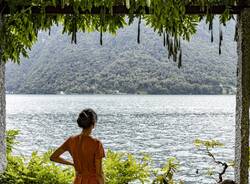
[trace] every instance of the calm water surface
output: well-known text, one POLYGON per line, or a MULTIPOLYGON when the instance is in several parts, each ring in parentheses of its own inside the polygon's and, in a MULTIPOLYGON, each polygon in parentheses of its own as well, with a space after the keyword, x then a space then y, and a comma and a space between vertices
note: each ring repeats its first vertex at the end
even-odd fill
MULTIPOLYGON (((52 95, 7 95, 7 129, 21 129, 21 134, 17 137, 20 144, 16 147, 15 152, 21 154, 28 155, 33 151, 45 152, 48 149, 57 147, 69 136, 80 132, 77 126, 76 121, 78 113, 84 108, 90 107, 96 110, 99 117, 97 126, 94 131, 94 135, 102 140, 105 150, 109 148, 116 151, 126 151, 136 154, 143 152, 151 154, 156 166, 162 166, 167 158, 174 156, 180 161, 181 167, 177 178, 181 179, 187 183, 215 183, 213 179, 206 177, 207 168, 210 168, 214 166, 210 159, 201 151, 194 147, 193 142, 196 138, 207 139, 216 139, 224 143, 225 147, 213 150, 217 157, 223 161, 228 161, 233 159, 234 151, 234 132, 235 96, 170 96, 116 95, 52 95), (196 169, 199 169, 199 174, 196 174, 196 169)), ((228 175, 229 179, 233 177, 232 169, 229 169, 228 175)))

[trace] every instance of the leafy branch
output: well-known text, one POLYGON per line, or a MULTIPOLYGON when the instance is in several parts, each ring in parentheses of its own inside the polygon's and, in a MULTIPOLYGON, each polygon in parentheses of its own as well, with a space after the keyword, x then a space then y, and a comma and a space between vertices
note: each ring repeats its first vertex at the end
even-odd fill
POLYGON ((221 165, 223 168, 221 172, 218 172, 218 176, 219 180, 218 179, 217 183, 224 184, 230 184, 230 182, 234 183, 234 181, 230 180, 223 180, 223 175, 225 174, 227 169, 230 165, 225 162, 220 161, 216 159, 214 155, 211 151, 210 149, 217 147, 220 147, 225 146, 222 143, 216 140, 205 140, 197 139, 194 141, 194 145, 199 148, 204 150, 204 147, 206 153, 217 165, 221 165))

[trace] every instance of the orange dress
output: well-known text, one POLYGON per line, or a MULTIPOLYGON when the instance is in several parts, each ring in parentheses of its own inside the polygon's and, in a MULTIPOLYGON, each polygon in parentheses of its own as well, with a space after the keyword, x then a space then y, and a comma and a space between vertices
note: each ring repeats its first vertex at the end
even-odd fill
POLYGON ((97 159, 101 159, 106 156, 105 155, 105 154, 102 143, 98 140, 90 136, 76 135, 78 136, 73 136, 67 139, 62 146, 65 150, 69 151, 69 152, 73 159, 74 163, 74 167, 76 172, 76 176, 74 182, 74 184, 99 184, 97 179, 95 161, 97 159))

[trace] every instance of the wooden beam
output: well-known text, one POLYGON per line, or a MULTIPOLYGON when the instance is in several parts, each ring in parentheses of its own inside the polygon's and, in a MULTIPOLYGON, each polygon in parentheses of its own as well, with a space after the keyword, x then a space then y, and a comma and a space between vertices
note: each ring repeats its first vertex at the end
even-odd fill
MULTIPOLYGON (((226 10, 226 6, 213 6, 209 7, 193 6, 186 6, 186 14, 200 14, 198 15, 207 14, 207 11, 208 12, 212 14, 221 14, 226 10)), ((63 8, 60 6, 55 6, 57 7, 51 6, 47 6, 45 9, 45 13, 50 14, 74 14, 74 8, 71 6, 66 6, 63 8)), ((116 15, 123 15, 128 14, 131 12, 124 5, 120 5, 118 6, 114 6, 113 9, 113 14, 116 15)), ((84 10, 79 9, 79 13, 82 14, 101 14, 103 7, 94 7, 90 10, 92 11, 86 10, 82 11, 84 10)), ((246 8, 250 8, 250 6, 231 6, 230 5, 229 10, 231 14, 239 14, 241 10, 246 8)), ((151 13, 149 8, 147 7, 139 7, 135 12, 134 10, 133 14, 139 14, 142 10, 146 13, 144 14, 149 14, 151 13)), ((10 14, 11 12, 10 8, 6 5, 2 4, 0 6, 0 11, 2 10, 3 15, 4 14, 10 14)), ((41 14, 41 12, 42 8, 38 6, 32 6, 31 9, 32 14, 41 14)), ((15 11, 20 12, 23 8, 25 9, 30 7, 26 7, 18 6, 15 11)), ((104 12, 108 13, 110 12, 107 8, 104 12)))
MULTIPOLYGON (((250 97, 250 26, 249 22, 250 18, 250 9, 243 10, 237 17, 238 21, 238 37, 237 50, 238 54, 237 77, 237 83, 236 106, 236 122, 235 133, 236 131, 235 140, 235 180, 237 184, 248 184, 249 178, 249 170, 248 172, 249 164, 249 109, 250 101, 249 103, 250 97)), ((244 3, 250 4, 250 0, 244 0, 244 3)))

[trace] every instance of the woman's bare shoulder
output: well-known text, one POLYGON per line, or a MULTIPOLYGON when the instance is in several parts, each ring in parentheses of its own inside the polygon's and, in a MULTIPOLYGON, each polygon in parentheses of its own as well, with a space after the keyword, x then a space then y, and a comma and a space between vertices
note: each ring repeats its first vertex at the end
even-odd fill
MULTIPOLYGON (((85 139, 86 141, 86 139, 90 141, 95 144, 102 144, 102 141, 98 138, 91 136, 83 136, 85 139)), ((81 135, 82 134, 77 134, 75 135, 71 135, 69 138, 69 139, 74 140, 79 140, 79 139, 81 135)))
POLYGON ((70 140, 74 140, 79 138, 79 134, 75 134, 77 135, 72 135, 67 138, 70 140))
POLYGON ((95 142, 99 144, 101 143, 102 144, 101 140, 95 137, 92 137, 91 135, 91 139, 95 142))

